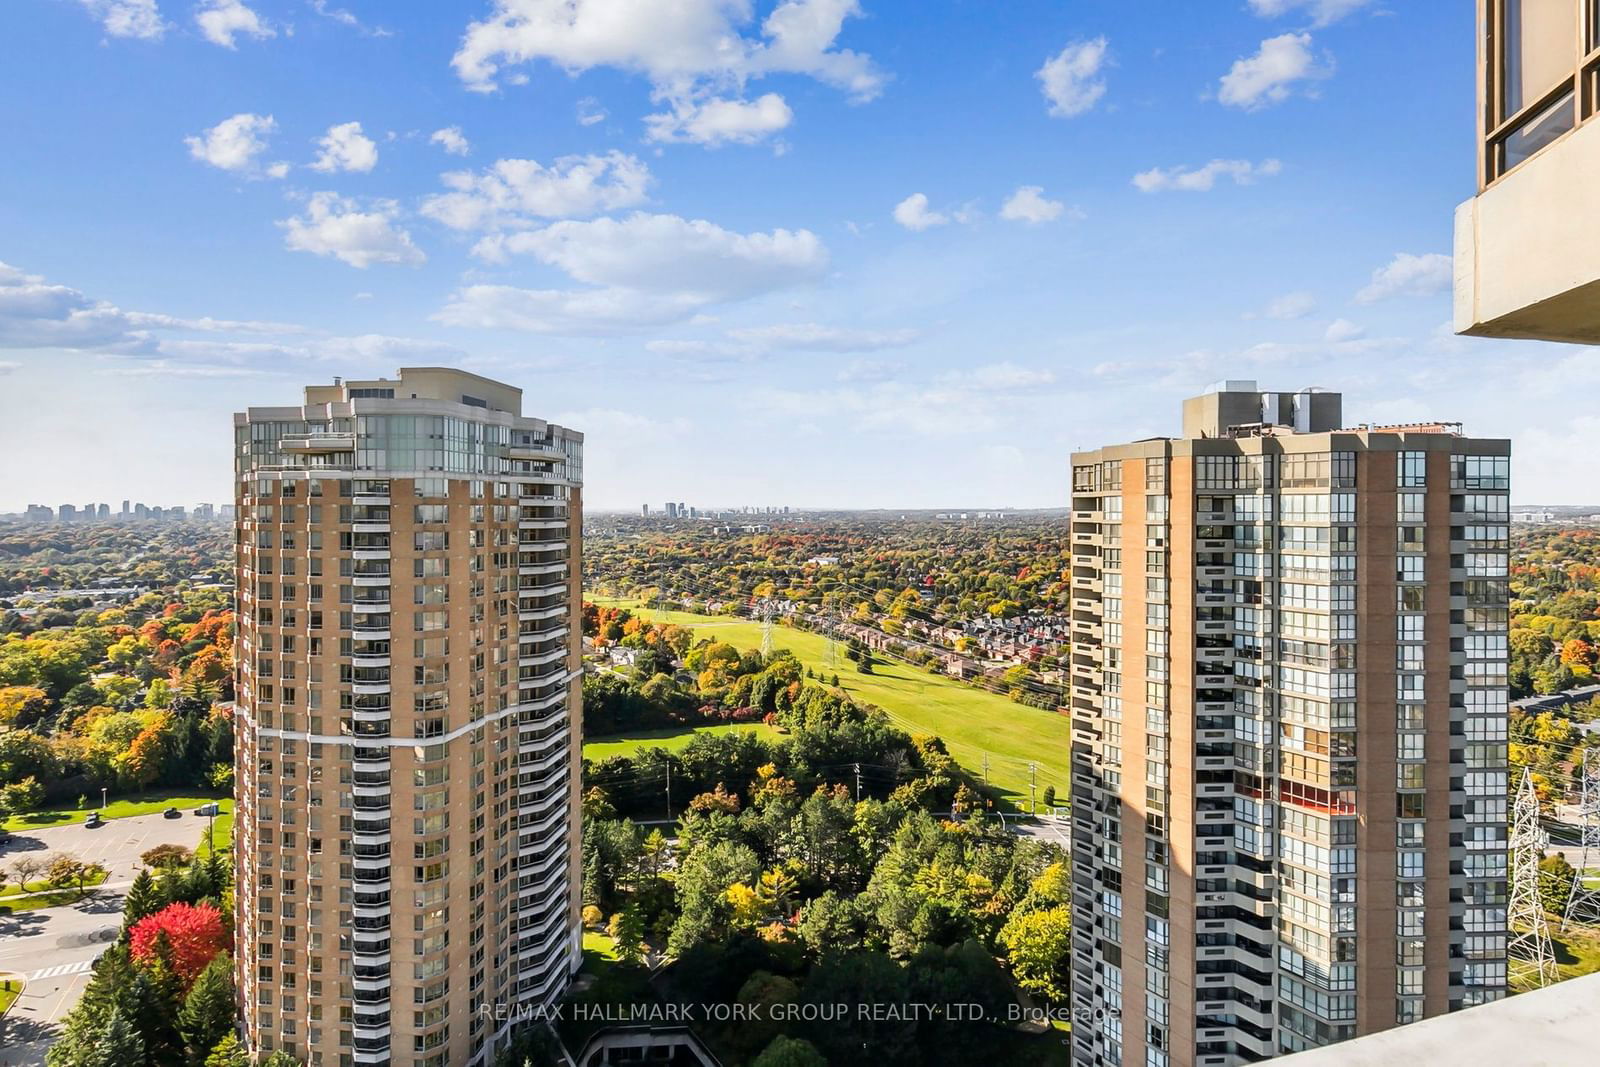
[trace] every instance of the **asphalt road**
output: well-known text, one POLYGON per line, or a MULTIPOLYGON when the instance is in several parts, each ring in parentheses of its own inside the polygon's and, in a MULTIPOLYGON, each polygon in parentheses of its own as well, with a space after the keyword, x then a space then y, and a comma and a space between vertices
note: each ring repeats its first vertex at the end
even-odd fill
POLYGON ((22 851, 44 857, 61 851, 106 866, 110 874, 104 886, 83 900, 66 906, 0 915, 0 971, 26 980, 22 995, 0 1023, 0 1067, 40 1067, 62 1020, 87 986, 91 964, 117 935, 126 888, 139 868, 138 856, 156 845, 170 843, 192 848, 205 831, 205 820, 185 811, 182 818, 166 819, 159 814, 111 820, 96 830, 77 824, 20 833, 0 849, 0 872, 22 851))
POLYGON ((1020 818, 1006 818, 1005 822, 1008 828, 1020 836, 1034 838, 1070 851, 1070 822, 1067 816, 1040 815, 1032 819, 1020 818))

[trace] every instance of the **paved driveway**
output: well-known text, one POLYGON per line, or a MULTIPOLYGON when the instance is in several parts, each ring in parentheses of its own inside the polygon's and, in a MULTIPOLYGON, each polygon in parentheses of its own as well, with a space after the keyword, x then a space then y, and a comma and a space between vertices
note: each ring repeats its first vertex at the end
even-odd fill
POLYGON ((0 972, 20 974, 27 982, 22 995, 0 1024, 0 1067, 38 1067, 58 1031, 61 1020, 81 996, 93 961, 119 933, 125 889, 139 867, 138 856, 156 845, 170 843, 192 848, 204 833, 206 821, 186 811, 181 819, 164 819, 160 814, 111 820, 96 830, 77 824, 20 833, 0 849, 0 870, 23 850, 42 856, 61 851, 105 865, 110 873, 105 885, 90 897, 68 906, 0 915, 0 972))

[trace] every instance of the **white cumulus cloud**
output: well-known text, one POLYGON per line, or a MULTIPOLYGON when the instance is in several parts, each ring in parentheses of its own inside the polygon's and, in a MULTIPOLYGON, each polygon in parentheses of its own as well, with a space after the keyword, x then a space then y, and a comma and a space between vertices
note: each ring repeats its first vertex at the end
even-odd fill
POLYGON ((1340 318, 1330 323, 1325 330, 1325 341, 1336 344, 1359 340, 1365 336, 1366 332, 1364 328, 1346 319, 1340 318))
POLYGON ((1290 320, 1303 318, 1315 309, 1317 301, 1314 295, 1307 291, 1295 291, 1280 296, 1271 301, 1261 313, 1266 318, 1281 320, 1290 320))
POLYGON ((808 230, 782 230, 744 234, 730 231, 706 220, 689 220, 673 215, 637 213, 622 219, 567 220, 504 238, 505 252, 526 255, 563 270, 581 283, 652 291, 699 294, 709 300, 738 299, 816 278, 827 264, 827 254, 821 240, 808 230))
POLYGON ((327 173, 344 171, 368 173, 377 165, 378 153, 376 144, 364 135, 359 120, 331 126, 325 136, 318 141, 321 150, 317 159, 310 165, 311 169, 327 173))
POLYGON ((434 131, 430 138, 430 143, 439 145, 449 154, 466 156, 470 151, 470 145, 459 126, 452 126, 434 131))
POLYGON ((1176 167, 1163 169, 1158 167, 1135 175, 1132 181, 1136 188, 1145 193, 1168 191, 1210 191, 1220 178, 1229 178, 1239 185, 1249 185, 1261 177, 1274 176, 1281 172, 1281 162, 1272 158, 1257 164, 1244 160, 1222 160, 1218 159, 1197 168, 1176 167))
POLYGON ((948 224, 951 220, 949 216, 940 212, 929 210, 929 198, 924 194, 919 192, 909 196, 897 204, 893 210, 893 217, 901 226, 914 231, 920 231, 948 224))
POLYGON ((1001 219, 1036 224, 1060 219, 1065 210, 1064 202, 1051 200, 1043 196, 1043 189, 1039 186, 1020 186, 1002 206, 1000 214, 1001 219))
POLYGON ((0 348, 61 348, 88 349, 108 347, 138 347, 143 339, 130 315, 106 302, 91 299, 76 289, 48 283, 38 276, 26 274, 15 268, 0 262, 0 348))
POLYGON ((365 35, 373 37, 392 37, 391 31, 378 27, 369 27, 361 22, 353 13, 345 9, 330 7, 327 0, 309 0, 310 6, 318 15, 354 29, 365 35))
POLYGON ((762 350, 749 344, 741 343, 678 339, 656 339, 646 342, 645 347, 647 351, 675 359, 698 363, 748 362, 762 356, 762 350))
POLYGON ((712 305, 742 300, 819 280, 828 265, 828 253, 822 241, 809 231, 777 229, 769 232, 737 233, 707 221, 639 212, 622 219, 564 220, 539 229, 495 237, 492 257, 528 255, 591 288, 560 290, 534 290, 480 284, 462 289, 436 317, 447 324, 502 327, 553 333, 604 333, 683 321, 712 305))
POLYGON ((166 26, 160 15, 156 0, 79 0, 83 7, 94 17, 99 20, 106 33, 114 37, 154 40, 160 39, 164 34, 166 26))
POLYGON ((967 369, 947 372, 940 376, 939 382, 944 385, 977 392, 1006 392, 1035 388, 1053 383, 1055 379, 1054 373, 1046 369, 1026 367, 1006 361, 967 369))
POLYGON ((384 263, 416 266, 424 262, 426 257, 414 244, 406 231, 395 225, 399 207, 391 201, 375 201, 365 211, 354 201, 331 192, 313 193, 303 214, 280 222, 288 249, 333 257, 362 270, 373 264, 384 263))
POLYGON ((608 113, 595 97, 587 97, 578 101, 576 107, 576 118, 580 125, 591 126, 603 122, 608 117, 608 113))
POLYGON ((451 191, 426 198, 421 208, 423 214, 457 230, 491 230, 529 226, 536 220, 585 216, 643 204, 652 180, 648 167, 634 156, 613 151, 604 155, 563 156, 547 167, 534 160, 501 159, 481 173, 462 171, 446 173, 442 180, 451 191))
POLYGON ((220 46, 232 49, 236 48, 235 37, 242 34, 257 39, 274 38, 278 31, 261 19, 257 13, 239 0, 207 0, 195 12, 195 22, 206 39, 220 46))
MULTIPOLYGON (((0 349, 62 349, 95 353, 111 360, 102 373, 124 376, 167 377, 241 377, 275 373, 287 359, 308 363, 374 364, 461 363, 469 358, 465 351, 438 342, 382 335, 330 336, 293 324, 129 311, 0 262, 0 349)), ((15 364, 0 362, 0 373, 15 364)))
POLYGON ((452 64, 469 89, 488 90, 504 67, 545 60, 573 73, 603 66, 643 72, 659 87, 674 88, 699 79, 723 82, 774 73, 803 73, 867 99, 877 94, 885 81, 867 56, 833 46, 846 18, 861 13, 857 0, 784 0, 761 25, 758 38, 741 32, 751 19, 750 5, 739 0, 678 0, 672 3, 641 4, 634 0, 496 0, 490 17, 470 24, 452 64))
POLYGON ((1374 0, 1248 0, 1252 10, 1261 17, 1273 18, 1302 10, 1309 14, 1317 27, 1327 26, 1371 4, 1374 0))
POLYGON ((1257 53, 1237 60, 1220 81, 1218 100, 1223 104, 1249 110, 1254 110, 1286 100, 1296 83, 1327 76, 1328 69, 1318 66, 1311 52, 1312 39, 1310 33, 1287 33, 1263 41, 1257 53))
POLYGON ((433 317, 444 325, 576 336, 601 336, 680 322, 692 316, 703 304, 691 299, 619 289, 569 290, 532 290, 512 286, 479 284, 464 287, 433 317))
POLYGON ((288 164, 281 162, 263 166, 258 157, 268 149, 267 138, 277 129, 274 117, 241 112, 198 134, 184 139, 192 157, 211 166, 248 177, 282 178, 288 171, 288 164))
POLYGON ((879 330, 850 328, 811 323, 790 323, 728 330, 728 336, 736 340, 771 350, 846 352, 872 351, 902 347, 912 344, 921 337, 921 331, 910 328, 879 330))
POLYGON ((1106 92, 1106 83, 1100 75, 1107 61, 1108 42, 1104 36, 1094 39, 1070 43, 1058 54, 1048 59, 1035 74, 1041 85, 1041 91, 1049 103, 1049 114, 1058 117, 1073 117, 1090 111, 1106 92))
POLYGON ((671 111, 646 116, 647 139, 659 142, 689 142, 712 146, 729 143, 753 144, 789 126, 794 114, 780 94, 767 93, 753 101, 719 98, 678 102, 671 111))
POLYGON ((1374 271, 1369 284, 1355 294, 1355 302, 1362 304, 1369 304, 1397 296, 1430 296, 1450 288, 1453 283, 1453 267, 1451 256, 1435 253, 1418 255, 1407 253, 1397 253, 1390 263, 1374 271))
POLYGON ((859 359, 853 361, 838 372, 836 378, 839 382, 852 383, 879 383, 892 380, 905 371, 905 365, 897 361, 865 360, 859 359))
MULTIPOLYGON (((451 64, 468 89, 488 92, 518 76, 507 69, 544 60, 572 75, 603 66, 641 74, 650 81, 656 101, 669 105, 666 114, 697 113, 701 107, 752 80, 774 74, 800 74, 847 92, 854 101, 876 98, 887 79, 868 56, 836 45, 847 19, 862 14, 858 0, 783 0, 755 27, 753 5, 746 0, 674 0, 670 3, 642 3, 637 0, 495 0, 488 18, 470 23, 451 64)), ((777 110, 764 103, 759 123, 771 127, 777 110)))

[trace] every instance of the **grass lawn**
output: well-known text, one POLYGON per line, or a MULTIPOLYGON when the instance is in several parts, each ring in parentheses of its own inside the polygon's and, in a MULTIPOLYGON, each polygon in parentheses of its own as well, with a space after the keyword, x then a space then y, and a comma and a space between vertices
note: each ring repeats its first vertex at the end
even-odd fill
MULTIPOLYGON (((1037 790, 1053 784, 1060 799, 1068 792, 1070 732, 1067 716, 1017 704, 1009 699, 897 661, 880 659, 871 674, 861 674, 843 655, 843 644, 839 645, 837 662, 828 662, 829 640, 820 635, 783 626, 773 627, 773 647, 791 649, 804 664, 831 678, 837 672, 843 689, 857 700, 881 707, 901 728, 913 733, 935 733, 944 740, 952 756, 973 775, 981 777, 987 755, 990 781, 1002 798, 1020 810, 1027 810, 1030 761, 1037 764, 1037 790)), ((743 650, 761 647, 761 624, 748 620, 642 608, 637 600, 601 597, 586 597, 596 604, 629 607, 652 621, 693 627, 697 640, 705 636, 728 642, 743 650)))
POLYGON ((230 800, 222 813, 213 820, 205 820, 214 824, 210 837, 205 829, 201 830, 195 852, 196 856, 202 858, 210 854, 213 846, 219 851, 226 853, 231 849, 231 839, 234 817, 231 810, 232 804, 230 800))
POLYGON ((598 931, 585 929, 583 933, 582 946, 586 964, 620 963, 620 958, 616 951, 614 943, 608 935, 598 931))
POLYGON ((1600 932, 1591 928, 1573 927, 1565 931, 1560 931, 1554 928, 1556 920, 1552 920, 1552 941, 1559 970, 1558 980, 1566 980, 1600 971, 1600 932))
POLYGON ((24 983, 20 978, 0 980, 0 1017, 3 1017, 10 1007, 19 996, 24 983))
MULTIPOLYGON (((611 939, 603 933, 586 928, 583 933, 583 974, 593 980, 587 989, 570 994, 570 1003, 592 1005, 638 1005, 655 1003, 657 998, 647 971, 642 967, 623 964, 616 955, 611 939)), ((554 1020, 557 1030, 567 1047, 582 1047, 589 1037, 607 1025, 596 1013, 580 1018, 577 1012, 565 1012, 554 1020)))
MULTIPOLYGON (((11 883, 0 889, 0 899, 17 896, 21 893, 42 893, 56 888, 50 883, 42 879, 27 883, 25 889, 19 890, 15 883, 11 883)), ((106 875, 103 870, 97 877, 85 883, 88 887, 97 886, 105 880, 106 875)), ((76 892, 75 886, 70 891, 76 892)))
POLYGON ((733 732, 753 732, 770 741, 780 736, 775 729, 763 723, 735 723, 677 727, 606 736, 584 741, 582 758, 597 761, 616 756, 632 756, 639 747, 660 748, 675 752, 683 749, 696 734, 713 734, 733 732))
POLYGON ((47 828, 82 821, 90 811, 100 810, 102 817, 108 819, 160 813, 170 806, 175 806, 187 815, 192 809, 213 801, 219 802, 222 811, 232 812, 233 797, 218 794, 168 790, 164 791, 151 791, 128 797, 111 799, 103 809, 95 803, 96 797, 89 797, 84 808, 70 808, 36 811, 13 816, 4 823, 6 829, 14 833, 24 833, 30 830, 47 828))
POLYGON ((0 914, 9 914, 21 912, 39 910, 71 904, 83 899, 91 894, 93 889, 92 885, 84 892, 80 893, 76 887, 21 897, 10 897, 0 898, 0 914))

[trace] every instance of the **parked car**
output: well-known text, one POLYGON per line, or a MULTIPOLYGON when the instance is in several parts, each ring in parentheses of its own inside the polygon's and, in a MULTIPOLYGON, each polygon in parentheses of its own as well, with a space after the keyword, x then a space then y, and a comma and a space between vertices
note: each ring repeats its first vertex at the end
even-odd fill
POLYGON ((174 806, 170 806, 164 810, 163 815, 166 818, 176 818, 181 817, 181 812, 174 806))
POLYGON ((102 817, 99 812, 92 812, 85 818, 85 826, 89 828, 97 828, 103 825, 105 820, 102 817))
POLYGON ((220 814, 220 806, 215 802, 211 802, 195 809, 195 814, 201 816, 215 816, 220 814))

